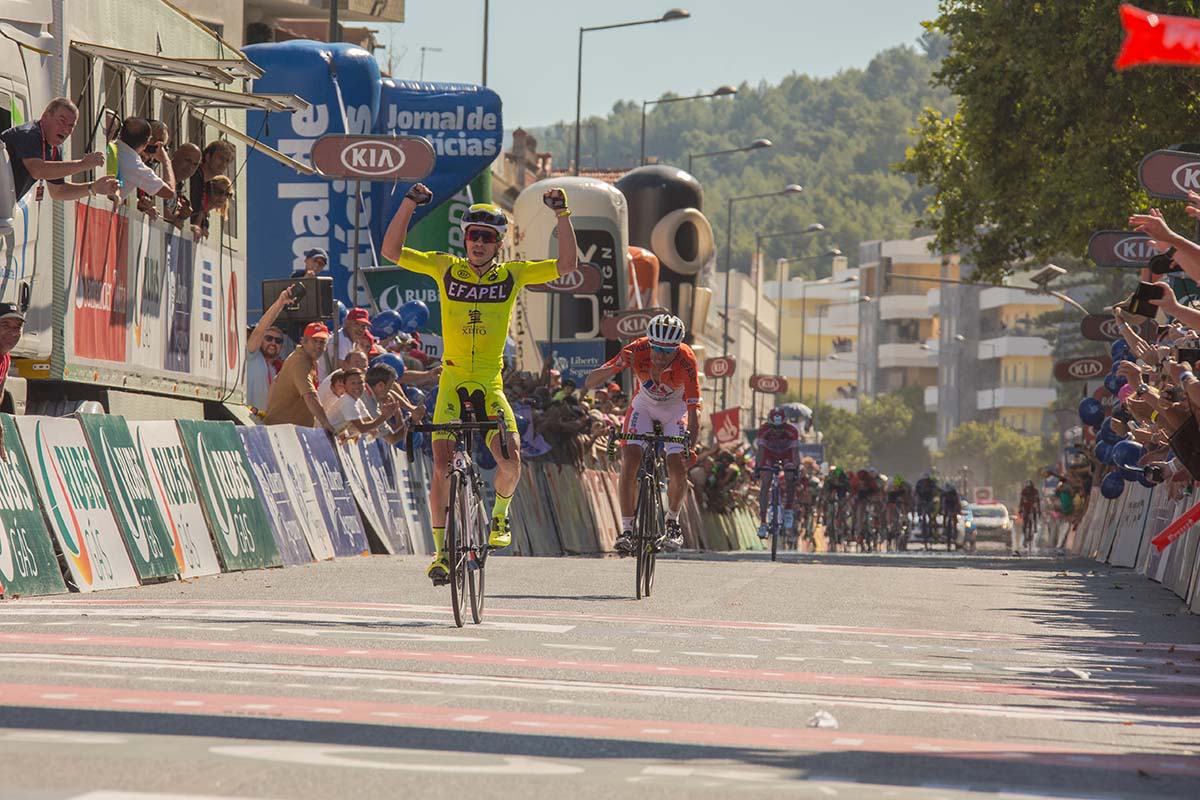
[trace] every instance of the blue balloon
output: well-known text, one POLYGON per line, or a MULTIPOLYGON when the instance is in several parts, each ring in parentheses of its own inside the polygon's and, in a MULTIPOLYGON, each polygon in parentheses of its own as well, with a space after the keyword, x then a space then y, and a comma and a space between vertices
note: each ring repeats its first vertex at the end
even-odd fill
POLYGON ((405 365, 402 358, 396 354, 392 353, 385 353, 375 357, 370 361, 370 365, 385 364, 392 367, 396 372, 398 378, 404 375, 405 365))
POLYGON ((371 322, 370 329, 372 334, 379 340, 384 340, 392 337, 401 331, 402 326, 402 322, 400 314, 393 310, 385 310, 374 316, 371 322))
POLYGON ((1113 373, 1109 373, 1104 379, 1104 386, 1112 394, 1117 394, 1121 387, 1127 383, 1127 379, 1123 376, 1113 373))
POLYGON ((1083 423, 1094 427, 1100 425, 1104 418, 1104 410, 1100 401, 1091 397, 1083 399, 1080 403, 1078 409, 1080 418, 1083 423))
POLYGON ((1128 410, 1122 405, 1117 405, 1111 416, 1112 419, 1127 423, 1132 419, 1132 416, 1128 410))
POLYGON ((425 400, 425 393, 420 389, 414 386, 408 385, 403 385, 402 388, 410 403, 416 406, 424 405, 425 400))
POLYGON ((425 326, 429 318, 429 309, 424 302, 417 300, 412 300, 403 304, 398 311, 401 322, 401 331, 408 333, 413 333, 425 326))
POLYGON ((1121 476, 1117 472, 1112 472, 1105 476, 1101 482, 1100 488, 1102 496, 1109 500, 1119 498, 1125 488, 1125 482, 1121 476))
POLYGON ((340 328, 344 323, 347 313, 347 308, 341 300, 335 300, 336 322, 336 327, 340 328))
POLYGON ((1123 436, 1115 431, 1113 427, 1114 423, 1114 419, 1110 417, 1103 420, 1099 427, 1098 436, 1101 441, 1114 445, 1122 440, 1123 436))
POLYGON ((1111 463, 1110 458, 1111 460, 1113 446, 1111 443, 1101 440, 1095 447, 1095 454, 1097 459, 1103 463, 1111 463))
POLYGON ((1121 360, 1125 360, 1128 356, 1132 356, 1132 352, 1128 344, 1122 337, 1112 342, 1110 349, 1110 354, 1114 361, 1121 360))
POLYGON ((1131 440, 1121 440, 1114 445, 1112 449, 1112 456, 1113 462, 1119 466, 1134 468, 1145 453, 1141 445, 1131 440))

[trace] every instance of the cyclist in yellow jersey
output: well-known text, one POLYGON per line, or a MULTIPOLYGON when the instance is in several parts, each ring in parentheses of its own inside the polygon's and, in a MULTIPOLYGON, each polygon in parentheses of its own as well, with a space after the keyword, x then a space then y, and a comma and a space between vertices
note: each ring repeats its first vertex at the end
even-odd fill
MULTIPOLYGON (((465 235, 466 259, 439 252, 421 252, 403 246, 415 208, 433 200, 431 190, 418 182, 408 192, 387 229, 381 247, 383 256, 405 269, 430 276, 437 282, 440 296, 444 346, 443 365, 433 423, 442 423, 461 418, 464 402, 469 402, 475 415, 494 417, 503 410, 507 424, 509 457, 504 459, 495 431, 486 440, 498 466, 495 478, 496 503, 493 509, 489 546, 502 548, 511 542, 507 508, 520 478, 520 448, 515 419, 502 389, 503 352, 513 305, 521 287, 551 281, 578 268, 578 251, 565 191, 555 188, 544 193, 543 201, 558 217, 559 258, 541 261, 499 262, 498 255, 509 224, 503 210, 492 204, 474 204, 464 214, 460 223, 465 235)), ((453 449, 447 433, 433 435, 434 462, 430 498, 436 556, 427 573, 436 585, 449 581, 449 571, 444 548, 448 477, 441 467, 449 461, 453 449)))

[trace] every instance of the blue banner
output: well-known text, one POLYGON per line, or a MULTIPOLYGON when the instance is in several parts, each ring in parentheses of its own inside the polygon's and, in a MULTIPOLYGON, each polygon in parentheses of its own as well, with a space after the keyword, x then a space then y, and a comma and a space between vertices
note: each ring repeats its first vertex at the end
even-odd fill
POLYGON ((799 448, 799 453, 802 458, 812 458, 816 463, 820 464, 825 462, 825 449, 823 444, 800 443, 799 448))
POLYGON ((396 554, 407 554, 412 552, 409 540, 408 513, 397 487, 393 448, 378 438, 366 443, 360 436, 359 445, 373 500, 378 512, 386 527, 385 533, 389 538, 396 554))
POLYGON ((581 387, 589 372, 603 365, 606 361, 605 352, 606 340, 577 340, 575 341, 555 342, 552 350, 547 342, 539 343, 543 358, 552 354, 554 368, 560 370, 563 380, 572 379, 581 387))
MULTIPOLYGON (((413 219, 419 221, 436 210, 439 216, 447 213, 451 224, 449 245, 432 248, 462 254, 461 232, 457 228, 458 220, 471 202, 471 196, 462 190, 499 156, 503 145, 503 124, 500 98, 492 89, 471 84, 404 81, 386 78, 381 81, 379 111, 374 132, 392 135, 419 135, 430 140, 436 155, 435 171, 423 181, 433 192, 435 205, 420 207, 413 219)), ((411 184, 376 183, 373 187, 372 203, 379 213, 375 217, 375 233, 379 240, 411 184)))
POLYGON ((312 477, 316 494, 333 547, 336 557, 369 554, 369 544, 350 489, 328 435, 323 429, 296 427, 296 432, 312 477))
POLYGON ((190 353, 194 242, 191 238, 180 235, 171 235, 168 240, 167 257, 167 307, 169 315, 167 335, 167 345, 164 364, 166 369, 186 373, 190 372, 190 353))
POLYGON ((309 564, 313 559, 307 542, 302 524, 297 516, 286 486, 282 471, 273 451, 267 429, 263 427, 252 427, 238 426, 237 432, 242 442, 271 527, 272 534, 285 565, 309 564))

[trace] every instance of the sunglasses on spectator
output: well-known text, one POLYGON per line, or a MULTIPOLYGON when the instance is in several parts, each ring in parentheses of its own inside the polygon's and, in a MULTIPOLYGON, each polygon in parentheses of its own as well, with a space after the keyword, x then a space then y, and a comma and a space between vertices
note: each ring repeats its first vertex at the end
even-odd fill
POLYGON ((667 346, 651 345, 651 350, 656 353, 663 354, 673 354, 678 350, 678 346, 667 346))
POLYGON ((488 229, 472 228, 467 231, 466 236, 467 241, 477 241, 490 244, 498 242, 499 238, 496 232, 488 229))
POLYGON ((272 343, 281 344, 285 341, 281 336, 271 336, 269 335, 264 337, 264 341, 272 343))

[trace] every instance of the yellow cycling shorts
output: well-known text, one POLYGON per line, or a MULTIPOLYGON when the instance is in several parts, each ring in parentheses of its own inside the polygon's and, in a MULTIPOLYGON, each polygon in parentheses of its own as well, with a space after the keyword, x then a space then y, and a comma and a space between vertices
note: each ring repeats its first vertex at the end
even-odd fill
MULTIPOLYGON (((510 405, 504 393, 501 372, 490 375, 473 372, 446 365, 440 376, 437 400, 433 417, 433 424, 444 424, 455 420, 478 421, 484 413, 488 419, 495 420, 502 411, 506 421, 506 429, 513 434, 518 434, 516 421, 510 405), (466 412, 469 403, 470 413, 466 412)), ((450 433, 437 432, 432 435, 435 441, 453 438, 450 433)), ((486 437, 489 444, 496 433, 492 432, 486 437)))

